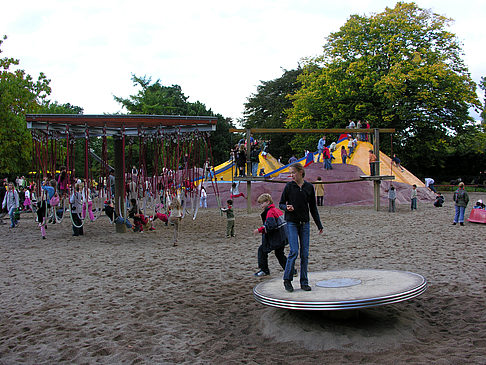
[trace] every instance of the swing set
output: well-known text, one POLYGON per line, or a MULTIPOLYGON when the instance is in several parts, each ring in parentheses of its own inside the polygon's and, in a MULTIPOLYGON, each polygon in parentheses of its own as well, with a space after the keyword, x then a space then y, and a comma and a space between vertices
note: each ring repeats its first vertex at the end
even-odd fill
MULTIPOLYGON (((182 203, 185 211, 189 200, 194 220, 196 218, 201 186, 206 182, 203 171, 205 164, 212 163, 212 152, 210 142, 210 133, 216 129, 217 118, 208 116, 117 115, 102 115, 26 114, 26 121, 33 138, 33 155, 32 168, 37 179, 35 195, 46 198, 41 193, 41 179, 51 177, 49 171, 55 171, 60 165, 65 166, 68 198, 81 175, 75 171, 75 145, 80 140, 84 142, 84 159, 83 216, 81 223, 76 224, 72 217, 72 209, 69 209, 72 222, 76 227, 83 227, 87 215, 93 222, 99 217, 107 200, 114 200, 115 210, 121 218, 127 219, 127 198, 135 198, 144 215, 155 212, 160 206, 167 207, 172 199, 178 198, 182 203), (113 139, 114 151, 114 169, 108 164, 108 153, 109 139, 113 139), (99 171, 94 171, 90 157, 94 155, 99 165, 99 171), (101 141, 101 150, 98 156, 94 152, 94 145, 101 141), (126 168, 127 162, 136 168, 129 173, 126 168), (138 150, 138 160, 133 157, 135 146, 138 150)), ((60 223, 67 209, 66 194, 63 194, 56 205, 50 204, 50 211, 45 214, 60 223)), ((126 225, 116 223, 116 232, 126 232, 126 225)), ((219 197, 217 185, 211 180, 215 195, 219 197)))

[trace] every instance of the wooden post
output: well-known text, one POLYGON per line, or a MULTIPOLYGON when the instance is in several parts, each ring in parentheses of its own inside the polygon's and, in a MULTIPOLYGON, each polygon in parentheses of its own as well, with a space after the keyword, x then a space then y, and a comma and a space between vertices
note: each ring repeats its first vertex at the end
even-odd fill
MULTIPOLYGON (((247 152, 246 150, 247 158, 247 176, 251 176, 252 168, 250 159, 251 149, 251 138, 250 129, 246 129, 247 152)), ((251 214, 251 180, 247 180, 247 212, 251 214)))
MULTIPOLYGON (((380 194, 381 180, 378 179, 373 181, 374 189, 374 207, 376 211, 380 211, 380 194)), ((375 155, 377 159, 377 161, 380 161, 379 148, 379 142, 380 144, 379 135, 379 129, 374 128, 374 137, 373 150, 375 155)), ((380 164, 379 162, 375 164, 375 175, 380 176, 380 164)))
MULTIPOLYGON (((124 157, 122 140, 119 138, 114 138, 115 172, 115 212, 122 212, 124 215, 125 209, 123 178, 125 173, 123 166, 123 155, 124 157)), ((126 225, 116 223, 116 233, 126 233, 126 225)), ((125 219, 128 217, 124 217, 125 219)))

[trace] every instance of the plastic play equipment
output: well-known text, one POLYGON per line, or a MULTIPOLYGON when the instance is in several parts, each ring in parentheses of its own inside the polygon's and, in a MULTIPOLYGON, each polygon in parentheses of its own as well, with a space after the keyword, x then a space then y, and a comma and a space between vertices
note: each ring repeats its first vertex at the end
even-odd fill
POLYGON ((470 215, 468 219, 467 219, 469 222, 486 224, 486 210, 484 209, 473 208, 470 213, 470 215))

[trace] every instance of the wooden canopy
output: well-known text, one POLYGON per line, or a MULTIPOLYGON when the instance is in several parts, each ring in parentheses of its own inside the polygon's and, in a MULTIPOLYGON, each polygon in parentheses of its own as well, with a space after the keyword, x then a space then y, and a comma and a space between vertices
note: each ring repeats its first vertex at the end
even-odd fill
POLYGON ((216 131, 217 118, 209 116, 137 115, 95 115, 73 114, 26 114, 27 128, 44 132, 54 132, 61 137, 65 137, 67 132, 75 138, 84 138, 87 130, 92 137, 107 135, 108 136, 137 136, 142 131, 146 136, 155 135, 158 133, 181 133, 198 131, 203 132, 216 131))

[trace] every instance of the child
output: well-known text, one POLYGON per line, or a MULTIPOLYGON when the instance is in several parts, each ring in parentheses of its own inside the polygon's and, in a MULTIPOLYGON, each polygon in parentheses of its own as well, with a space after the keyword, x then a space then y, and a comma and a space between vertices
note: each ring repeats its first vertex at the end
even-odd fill
POLYGON ((41 201, 37 209, 36 214, 37 212, 37 217, 38 225, 40 229, 42 237, 42 239, 46 239, 46 230, 45 228, 47 224, 46 221, 47 205, 47 201, 45 195, 47 195, 43 192, 41 196, 42 196, 41 201))
POLYGON ((129 213, 129 218, 132 218, 134 222, 134 226, 133 228, 134 232, 138 232, 142 233, 144 229, 144 226, 147 222, 146 218, 141 213, 138 207, 137 201, 134 197, 130 200, 131 206, 129 213))
POLYGON ((24 207, 24 211, 27 212, 31 212, 32 210, 32 203, 30 197, 31 199, 30 189, 28 186, 25 190, 24 207))
POLYGON ((108 217, 112 223, 121 224, 125 224, 128 229, 132 228, 132 226, 128 219, 124 219, 124 218, 119 216, 115 211, 113 202, 110 200, 106 201, 105 202, 105 213, 108 217))
POLYGON ((83 226, 83 222, 81 218, 83 202, 83 196, 82 198, 81 188, 82 184, 76 182, 75 188, 70 198, 71 208, 72 221, 73 225, 73 236, 78 236, 84 234, 83 226))
POLYGON ((234 212, 232 206, 233 202, 230 198, 230 200, 227 200, 227 207, 225 208, 221 208, 222 211, 226 213, 227 217, 227 223, 226 238, 233 237, 235 237, 234 227, 235 225, 235 221, 234 212))
POLYGON ((238 181, 237 183, 233 182, 232 185, 232 187, 230 189, 230 194, 231 199, 233 199, 241 196, 246 199, 246 198, 244 194, 239 192, 239 186, 240 182, 238 181))
POLYGON ((180 223, 182 219, 182 206, 178 198, 174 198, 172 202, 169 205, 170 214, 169 221, 174 227, 173 246, 177 246, 178 244, 178 236, 180 223))
POLYGON ((389 206, 389 212, 395 212, 396 190, 392 184, 388 192, 389 206))
POLYGON ((485 209, 485 205, 481 199, 479 199, 476 203, 474 207, 472 208, 475 209, 485 209))
POLYGON ((412 188, 411 197, 411 210, 417 210, 417 187, 415 183, 412 188))
POLYGON ((201 187, 200 198, 200 207, 202 207, 207 208, 207 196, 206 189, 203 187, 201 187))
POLYGON ((287 262, 287 258, 284 253, 284 248, 288 243, 285 225, 286 225, 282 211, 275 207, 273 200, 270 194, 264 193, 259 196, 257 200, 263 210, 261 216, 263 224, 260 228, 254 230, 253 234, 262 233, 262 243, 258 249, 258 265, 260 269, 257 273, 253 274, 258 277, 269 275, 270 271, 268 265, 268 254, 273 251, 280 265, 284 270, 287 262))
POLYGON ((315 184, 315 190, 317 206, 323 206, 324 190, 324 185, 321 183, 319 183, 323 181, 319 175, 317 178, 317 184, 315 184))
POLYGON ((342 146, 341 148, 341 152, 342 164, 346 164, 347 156, 348 158, 347 152, 345 146, 342 146))
POLYGON ((437 193, 436 199, 434 203, 434 206, 437 207, 442 207, 444 203, 445 199, 441 193, 437 193))

